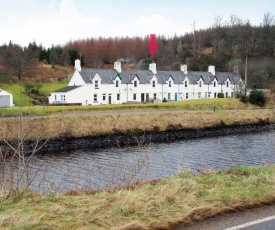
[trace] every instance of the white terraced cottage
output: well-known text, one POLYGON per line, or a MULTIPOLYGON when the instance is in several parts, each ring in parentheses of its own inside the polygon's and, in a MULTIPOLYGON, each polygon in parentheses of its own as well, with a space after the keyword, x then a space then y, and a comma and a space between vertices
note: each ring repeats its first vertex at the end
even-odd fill
POLYGON ((234 97, 237 86, 242 80, 238 74, 231 72, 215 72, 215 66, 209 66, 208 72, 188 71, 186 65, 181 65, 181 71, 157 71, 155 62, 149 65, 149 70, 122 70, 120 62, 114 62, 114 69, 103 69, 81 68, 80 60, 75 60, 75 70, 69 82, 67 87, 52 92, 49 98, 49 103, 80 103, 84 105, 117 104, 126 103, 141 103, 149 101, 162 102, 164 98, 169 101, 175 101, 192 99, 211 98, 216 98, 219 92, 223 92, 225 97, 234 97))

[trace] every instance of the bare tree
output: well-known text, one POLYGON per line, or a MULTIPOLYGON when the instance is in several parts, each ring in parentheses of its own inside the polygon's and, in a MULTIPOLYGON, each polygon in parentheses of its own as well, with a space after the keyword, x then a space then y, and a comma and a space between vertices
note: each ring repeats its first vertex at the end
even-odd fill
POLYGON ((6 49, 3 50, 3 64, 6 70, 13 75, 16 76, 19 81, 21 81, 23 76, 31 76, 31 72, 35 69, 38 63, 38 61, 37 54, 32 52, 32 50, 25 48, 20 47, 19 45, 13 44, 10 42, 6 49))

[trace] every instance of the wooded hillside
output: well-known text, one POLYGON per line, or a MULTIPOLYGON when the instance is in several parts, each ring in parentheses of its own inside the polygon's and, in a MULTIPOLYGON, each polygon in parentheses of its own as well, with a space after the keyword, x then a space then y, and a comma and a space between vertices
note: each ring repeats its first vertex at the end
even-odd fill
POLYGON ((151 59, 148 47, 149 41, 149 35, 145 37, 140 37, 90 38, 71 41, 62 46, 53 46, 47 49, 42 46, 42 44, 38 45, 34 42, 30 43, 28 47, 21 47, 12 43, 0 46, 0 61, 5 70, 19 80, 24 80, 27 76, 31 76, 33 68, 40 62, 51 64, 53 69, 57 65, 68 66, 72 67, 76 58, 81 58, 82 66, 88 67, 99 68, 110 66, 116 61, 120 59, 128 64, 131 63, 133 67, 142 69, 147 68, 149 63, 153 61, 157 63, 157 69, 162 70, 166 69, 179 70, 180 64, 188 64, 188 70, 206 71, 209 65, 215 65, 217 71, 238 71, 244 78, 244 70, 246 55, 248 59, 248 83, 251 88, 271 88, 274 83, 275 77, 275 31, 274 18, 270 13, 266 13, 261 24, 257 26, 253 26, 248 20, 243 20, 234 15, 231 16, 229 20, 225 22, 222 17, 216 17, 211 25, 208 29, 200 30, 196 30, 194 22, 194 32, 183 35, 175 35, 172 37, 166 37, 162 35, 157 36, 158 49, 153 60, 151 59))

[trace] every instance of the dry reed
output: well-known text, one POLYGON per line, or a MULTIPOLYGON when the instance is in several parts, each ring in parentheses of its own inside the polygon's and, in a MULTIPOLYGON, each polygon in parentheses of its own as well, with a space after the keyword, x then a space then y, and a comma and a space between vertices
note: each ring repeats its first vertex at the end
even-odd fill
POLYGON ((222 111, 214 113, 209 111, 190 111, 158 113, 128 114, 90 115, 92 116, 67 116, 53 117, 31 118, 24 118, 23 120, 13 119, 2 119, 0 122, 1 126, 0 135, 0 139, 11 140, 16 140, 23 133, 19 130, 21 125, 26 139, 37 140, 37 138, 50 138, 79 137, 83 136, 107 134, 112 133, 114 129, 123 132, 134 130, 155 131, 153 130, 162 131, 169 129, 169 127, 188 128, 192 128, 196 129, 215 126, 223 124, 224 125, 241 124, 258 123, 259 120, 273 122, 274 120, 274 115, 272 110, 242 110, 238 111, 222 111))

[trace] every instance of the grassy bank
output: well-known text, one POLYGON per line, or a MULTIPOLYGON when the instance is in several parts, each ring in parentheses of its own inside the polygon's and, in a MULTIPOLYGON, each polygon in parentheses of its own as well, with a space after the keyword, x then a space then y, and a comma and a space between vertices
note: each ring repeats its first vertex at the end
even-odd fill
POLYGON ((119 229, 133 229, 135 225, 138 229, 166 229, 180 222, 188 223, 221 213, 270 202, 274 202, 275 198, 275 166, 267 166, 265 167, 243 167, 233 168, 223 172, 206 172, 199 175, 195 176, 188 172, 181 173, 168 179, 163 179, 146 184, 138 184, 132 187, 109 190, 77 192, 79 191, 70 191, 66 194, 59 194, 55 193, 47 195, 42 195, 25 192, 10 198, 1 198, 0 202, 0 229, 119 229))
POLYGON ((30 139, 35 140, 43 138, 58 138, 63 136, 70 137, 79 137, 92 135, 92 136, 104 134, 116 133, 132 133, 146 131, 163 131, 173 129, 180 129, 191 128, 196 129, 208 127, 239 124, 264 123, 270 123, 274 122, 274 115, 273 110, 249 110, 233 111, 220 111, 215 113, 211 111, 178 111, 175 113, 170 112, 154 113, 145 113, 131 114, 113 114, 111 113, 103 115, 67 116, 63 116, 34 118, 14 119, 4 119, 0 120, 1 127, 0 132, 0 139, 11 140, 18 139, 23 133, 24 139, 30 139))
MULTIPOLYGON (((15 116, 19 114, 28 115, 34 116, 47 115, 60 113, 73 112, 105 111, 130 110, 149 110, 147 109, 156 110, 162 109, 173 110, 191 110, 189 111, 201 110, 205 111, 207 110, 214 111, 214 105, 216 110, 223 110, 246 109, 254 109, 259 108, 250 104, 249 103, 245 104, 241 102, 235 98, 223 98, 219 99, 214 99, 187 100, 183 101, 162 103, 135 104, 114 104, 108 105, 86 106, 28 106, 7 108, 1 109, 1 116, 15 116)), ((29 105, 30 99, 26 99, 27 106, 29 105)), ((267 107, 273 106, 273 104, 267 104, 266 108, 267 107)))

